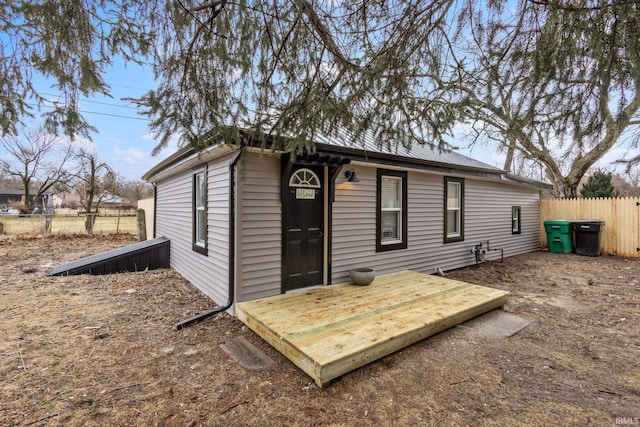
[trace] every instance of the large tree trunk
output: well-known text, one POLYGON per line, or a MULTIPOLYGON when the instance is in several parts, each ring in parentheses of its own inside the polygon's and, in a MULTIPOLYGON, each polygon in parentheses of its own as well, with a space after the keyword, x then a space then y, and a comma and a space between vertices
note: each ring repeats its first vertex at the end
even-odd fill
POLYGON ((86 214, 85 225, 85 229, 88 234, 93 234, 93 233, 95 222, 96 217, 98 213, 96 211, 95 213, 91 212, 87 212, 86 214))
POLYGON ((508 147, 504 164, 503 169, 507 172, 511 172, 511 170, 515 153, 515 142, 510 142, 509 146, 508 147))

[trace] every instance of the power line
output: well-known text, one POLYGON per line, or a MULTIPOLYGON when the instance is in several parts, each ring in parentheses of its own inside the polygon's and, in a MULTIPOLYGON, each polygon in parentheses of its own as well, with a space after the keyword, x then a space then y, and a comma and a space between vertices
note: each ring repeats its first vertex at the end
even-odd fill
MULTIPOLYGON (((119 104, 111 103, 100 101, 96 101, 84 98, 81 98, 80 101, 84 102, 97 104, 111 106, 120 108, 131 109, 135 110, 138 108, 129 106, 119 104)), ((51 96, 54 97, 59 96, 52 94, 43 92, 39 92, 39 95, 51 96)), ((58 103, 56 102, 58 101, 53 101, 48 99, 45 100, 54 104, 58 103)))
POLYGON ((77 111, 88 114, 92 114, 99 115, 115 117, 122 118, 130 119, 132 120, 149 121, 149 119, 147 119, 139 117, 128 116, 115 114, 99 112, 95 112, 83 110, 77 110, 77 111))
MULTIPOLYGON (((114 117, 129 119, 134 120, 144 121, 148 122, 150 120, 145 118, 139 117, 129 116, 116 114, 100 112, 96 112, 78 109, 76 111, 83 113, 90 114, 107 116, 114 117)), ((34 108, 38 107, 51 108, 55 108, 52 106, 45 105, 39 106, 37 106, 33 104, 28 104, 29 106, 34 108)))
POLYGON ((130 89, 142 91, 149 91, 149 88, 144 89, 125 85, 121 85, 117 84, 108 83, 109 86, 119 87, 127 89, 130 89))

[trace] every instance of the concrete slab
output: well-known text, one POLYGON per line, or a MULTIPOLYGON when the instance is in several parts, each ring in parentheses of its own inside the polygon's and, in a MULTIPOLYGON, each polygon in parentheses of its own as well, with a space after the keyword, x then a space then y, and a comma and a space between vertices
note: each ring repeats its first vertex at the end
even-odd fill
POLYGON ((464 330, 465 337, 474 340, 498 340, 507 338, 516 334, 531 324, 531 320, 497 309, 463 323, 460 327, 464 330))
POLYGON ((231 358, 242 366, 247 369, 258 370, 266 368, 275 363, 272 359, 271 359, 242 336, 239 336, 231 339, 220 346, 231 358))

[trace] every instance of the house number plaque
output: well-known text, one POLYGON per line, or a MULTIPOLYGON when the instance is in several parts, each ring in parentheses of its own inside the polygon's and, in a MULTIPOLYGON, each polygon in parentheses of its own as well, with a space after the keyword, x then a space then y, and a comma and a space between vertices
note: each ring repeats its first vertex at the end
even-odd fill
POLYGON ((296 188, 296 199, 315 199, 315 189, 303 188, 296 188))

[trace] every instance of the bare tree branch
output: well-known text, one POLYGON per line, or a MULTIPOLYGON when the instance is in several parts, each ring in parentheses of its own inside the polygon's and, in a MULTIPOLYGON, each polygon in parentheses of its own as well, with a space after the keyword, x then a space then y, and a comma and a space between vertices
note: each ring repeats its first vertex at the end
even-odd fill
POLYGON ((5 152, 0 161, 0 166, 5 174, 18 178, 23 186, 24 194, 24 211, 31 213, 42 196, 55 185, 62 182, 66 182, 68 175, 67 169, 72 153, 72 147, 69 143, 41 130, 35 131, 26 131, 24 135, 18 136, 8 135, 0 138, 0 146, 5 152))

